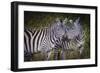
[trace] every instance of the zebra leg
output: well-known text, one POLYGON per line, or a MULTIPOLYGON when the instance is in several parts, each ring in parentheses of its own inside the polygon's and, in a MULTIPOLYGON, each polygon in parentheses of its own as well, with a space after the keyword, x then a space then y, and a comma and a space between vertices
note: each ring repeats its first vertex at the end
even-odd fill
POLYGON ((24 61, 32 61, 32 56, 34 55, 27 53, 25 54, 24 55, 24 61))
POLYGON ((50 60, 50 57, 52 52, 50 50, 47 54, 47 60, 50 60))
POLYGON ((56 49, 54 49, 54 60, 58 60, 58 50, 56 49))
POLYGON ((82 53, 84 48, 83 47, 79 50, 81 56, 82 53))
POLYGON ((61 53, 61 59, 64 60, 66 59, 66 54, 64 50, 62 50, 61 53))
POLYGON ((49 60, 50 56, 50 53, 46 51, 43 49, 42 49, 41 53, 43 56, 44 57, 43 60, 49 60))

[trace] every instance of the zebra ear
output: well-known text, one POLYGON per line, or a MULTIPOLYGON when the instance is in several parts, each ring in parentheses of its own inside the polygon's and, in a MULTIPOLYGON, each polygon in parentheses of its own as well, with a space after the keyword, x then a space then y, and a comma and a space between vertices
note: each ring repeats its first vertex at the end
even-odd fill
POLYGON ((80 17, 78 17, 75 21, 75 23, 79 23, 80 21, 80 17))
POLYGON ((74 25, 76 26, 80 26, 80 17, 79 17, 75 20, 74 25))
POLYGON ((66 24, 68 22, 68 18, 65 18, 63 22, 63 24, 66 24))
POLYGON ((73 23, 73 20, 71 19, 68 21, 71 23, 73 23))
POLYGON ((61 25, 60 19, 58 18, 56 18, 55 23, 55 24, 59 26, 60 25, 61 25))
POLYGON ((55 21, 57 22, 60 22, 60 19, 58 18, 57 17, 55 21))

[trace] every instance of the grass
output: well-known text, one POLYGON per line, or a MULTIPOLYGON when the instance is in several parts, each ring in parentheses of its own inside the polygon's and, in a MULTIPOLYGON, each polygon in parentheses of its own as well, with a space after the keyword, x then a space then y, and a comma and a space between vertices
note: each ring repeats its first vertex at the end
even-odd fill
MULTIPOLYGON (((82 57, 79 52, 79 51, 76 50, 72 51, 73 50, 69 51, 71 50, 67 51, 69 50, 65 51, 65 58, 66 60, 77 59, 82 59, 82 57)), ((33 55, 32 60, 33 61, 46 61, 45 55, 40 53, 37 53, 33 55)), ((54 60, 54 52, 52 51, 51 50, 52 54, 50 55, 50 59, 48 60, 54 60)), ((62 60, 61 51, 59 51, 59 53, 58 60, 62 60)))

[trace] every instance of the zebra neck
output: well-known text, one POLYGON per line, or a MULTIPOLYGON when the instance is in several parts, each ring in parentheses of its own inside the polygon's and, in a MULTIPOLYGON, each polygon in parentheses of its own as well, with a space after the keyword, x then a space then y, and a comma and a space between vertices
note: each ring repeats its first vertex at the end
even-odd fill
POLYGON ((55 32, 54 27, 51 27, 49 30, 50 35, 49 33, 50 42, 53 44, 55 44, 56 40, 56 37, 54 36, 56 36, 54 32, 54 30, 55 32))

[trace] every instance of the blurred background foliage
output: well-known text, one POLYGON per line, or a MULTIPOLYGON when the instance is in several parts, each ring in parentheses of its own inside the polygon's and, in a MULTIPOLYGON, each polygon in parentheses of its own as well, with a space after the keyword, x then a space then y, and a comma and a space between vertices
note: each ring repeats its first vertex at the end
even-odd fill
MULTIPOLYGON (((56 18, 65 19, 67 16, 68 20, 72 19, 73 20, 78 19, 76 18, 80 17, 81 23, 81 24, 83 28, 84 37, 83 37, 85 42, 84 45, 84 49, 81 55, 79 55, 78 51, 74 50, 76 51, 67 51, 66 54, 66 59, 83 59, 90 58, 90 15, 88 14, 83 14, 69 13, 61 13, 47 12, 38 12, 24 11, 24 25, 25 27, 34 29, 35 27, 37 29, 47 27, 51 25, 54 21, 56 18)), ((39 54, 35 54, 33 57, 33 61, 39 60, 43 60, 43 54, 42 56, 39 52, 39 54)), ((52 61, 53 54, 52 52, 51 59, 52 61)))

